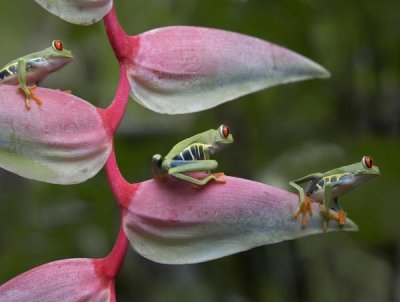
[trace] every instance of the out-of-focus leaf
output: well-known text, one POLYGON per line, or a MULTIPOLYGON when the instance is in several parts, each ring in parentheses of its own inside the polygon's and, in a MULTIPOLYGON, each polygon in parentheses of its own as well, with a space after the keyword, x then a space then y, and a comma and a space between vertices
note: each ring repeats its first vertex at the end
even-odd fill
MULTIPOLYGON (((263 184, 238 178, 226 177, 226 184, 211 183, 200 189, 180 181, 168 177, 162 180, 150 180, 135 185, 130 200, 123 205, 124 209, 123 220, 124 229, 132 247, 141 255, 156 262, 171 264, 181 264, 203 262, 250 249, 259 246, 297 238, 313 234, 323 233, 323 221, 318 204, 313 204, 314 215, 307 219, 307 228, 302 228, 300 218, 294 220, 293 214, 298 205, 298 195, 263 184)), ((330 221, 328 225, 328 231, 342 230, 349 231, 356 231, 357 227, 351 220, 347 219, 345 225, 341 229, 336 222, 330 221)))
POLYGON ((35 0, 36 2, 48 11, 64 20, 74 24, 83 25, 89 25, 97 22, 103 18, 111 9, 113 4, 113 0, 35 0))
POLYGON ((249 93, 280 84, 314 78, 325 78, 329 76, 329 72, 319 65, 308 59, 287 49, 256 38, 228 31, 197 27, 176 26, 156 29, 141 34, 131 39, 133 51, 128 76, 131 86, 131 96, 142 105, 156 112, 174 114, 194 112, 211 108, 249 93))
POLYGON ((94 176, 104 166, 112 147, 112 134, 105 120, 106 115, 104 111, 77 97, 60 91, 41 88, 35 89, 35 93, 44 103, 40 106, 33 102, 31 110, 26 109, 24 103, 25 98, 18 90, 18 86, 2 85, 0 89, 0 167, 24 177, 56 184, 72 184, 82 182, 94 176))

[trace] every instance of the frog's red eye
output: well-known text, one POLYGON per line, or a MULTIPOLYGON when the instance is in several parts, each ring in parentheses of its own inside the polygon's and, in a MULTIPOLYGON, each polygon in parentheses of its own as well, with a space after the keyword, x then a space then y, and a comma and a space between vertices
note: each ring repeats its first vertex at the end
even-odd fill
POLYGON ((369 156, 364 156, 363 159, 363 164, 368 168, 372 168, 373 164, 373 161, 371 157, 369 156))
POLYGON ((61 40, 54 40, 52 43, 52 47, 57 50, 60 51, 62 51, 64 49, 63 44, 61 40))
POLYGON ((224 125, 221 125, 219 128, 219 129, 221 136, 224 136, 222 137, 227 138, 229 136, 230 132, 228 127, 224 125))

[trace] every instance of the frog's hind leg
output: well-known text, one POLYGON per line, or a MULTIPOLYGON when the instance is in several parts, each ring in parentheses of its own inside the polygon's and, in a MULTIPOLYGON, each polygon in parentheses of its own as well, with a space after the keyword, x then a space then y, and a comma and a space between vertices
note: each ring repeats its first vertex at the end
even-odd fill
POLYGON ((312 206, 311 205, 313 201, 311 197, 305 194, 303 202, 300 202, 300 203, 294 214, 294 218, 297 219, 297 217, 301 214, 302 216, 301 225, 304 229, 307 225, 307 213, 311 216, 313 216, 312 206))
POLYGON ((216 181, 218 183, 225 183, 226 181, 222 177, 221 173, 212 173, 204 178, 200 179, 192 177, 182 173, 209 171, 214 169, 218 167, 218 162, 214 160, 203 160, 199 161, 188 162, 182 161, 173 161, 172 163, 173 167, 168 170, 168 174, 176 178, 198 186, 203 186, 212 180, 216 181))

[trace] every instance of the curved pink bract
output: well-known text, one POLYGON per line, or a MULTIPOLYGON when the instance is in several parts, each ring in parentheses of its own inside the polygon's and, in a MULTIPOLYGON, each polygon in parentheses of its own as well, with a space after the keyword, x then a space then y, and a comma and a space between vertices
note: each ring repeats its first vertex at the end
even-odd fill
POLYGON ((73 95, 60 91, 42 88, 37 88, 34 92, 44 103, 40 106, 33 102, 31 110, 25 109, 24 97, 19 91, 17 86, 2 85, 0 91, 0 167, 27 178, 58 184, 70 184, 83 182, 96 174, 103 166, 111 151, 113 133, 108 121, 104 121, 105 111, 97 108, 89 103, 73 95))
POLYGON ((35 0, 38 4, 51 13, 70 23, 81 25, 89 25, 99 21, 111 10, 113 4, 113 0, 75 0, 71 1, 59 0, 35 0))
POLYGON ((328 77, 329 73, 324 68, 310 60, 292 51, 260 39, 237 33, 216 29, 185 26, 172 26, 155 29, 132 37, 130 67, 128 67, 128 76, 131 86, 131 96, 142 105, 156 112, 174 114, 194 112, 207 109, 249 93, 275 85, 313 78, 321 78, 328 77))
POLYGON ((103 264, 103 260, 86 259, 66 259, 45 264, 24 273, 14 278, 0 286, 0 302, 53 302, 57 301, 70 302, 82 301, 101 302, 115 301, 114 288, 114 281, 101 274, 101 269, 103 264))
MULTIPOLYGON (((233 177, 226 177, 226 184, 211 183, 200 189, 183 182, 167 177, 163 180, 150 180, 131 186, 135 187, 129 203, 123 204, 123 221, 124 229, 132 246, 138 253, 151 260, 162 263, 175 264, 193 263, 205 261, 221 257, 249 249, 258 246, 301 237, 312 234, 323 233, 322 220, 318 204, 313 205, 314 215, 308 218, 307 228, 301 228, 301 219, 295 220, 293 214, 298 204, 298 195, 293 194, 261 183, 233 177)), ((343 228, 339 228, 337 223, 331 222, 328 230, 357 230, 356 226, 352 221, 348 220, 343 228)))

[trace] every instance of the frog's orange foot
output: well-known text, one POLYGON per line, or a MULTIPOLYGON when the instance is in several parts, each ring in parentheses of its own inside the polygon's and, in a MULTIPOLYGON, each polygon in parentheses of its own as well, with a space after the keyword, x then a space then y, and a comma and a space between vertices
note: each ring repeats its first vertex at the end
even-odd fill
POLYGON ((33 99, 39 106, 42 105, 42 101, 32 92, 38 87, 35 85, 31 86, 28 86, 27 88, 29 92, 29 95, 26 95, 22 88, 19 88, 21 93, 25 96, 26 107, 29 111, 31 107, 30 103, 30 99, 33 99))
POLYGON ((336 219, 341 227, 342 226, 345 224, 345 220, 347 216, 347 213, 345 211, 341 210, 339 211, 338 211, 336 215, 336 219))
POLYGON ((205 187, 209 182, 213 180, 214 181, 217 183, 221 184, 225 184, 226 183, 226 179, 222 177, 222 176, 226 175, 222 172, 218 172, 220 173, 215 173, 211 174, 211 178, 209 175, 209 180, 204 184, 198 185, 200 184, 193 184, 191 185, 192 189, 200 190, 201 189, 205 187))
POLYGON ((311 204, 313 200, 308 196, 305 196, 304 202, 297 208, 294 214, 294 218, 297 219, 297 218, 301 213, 302 217, 302 221, 301 224, 303 228, 305 228, 307 224, 307 214, 308 212, 311 217, 313 214, 311 204))
POLYGON ((332 220, 337 221, 340 227, 341 227, 345 224, 345 220, 347 216, 347 214, 345 211, 341 210, 340 210, 335 213, 330 213, 332 212, 325 213, 324 209, 323 211, 322 209, 321 212, 324 216, 323 230, 326 232, 329 221, 332 220))
POLYGON ((332 214, 333 217, 330 219, 335 220, 336 220, 340 226, 343 226, 345 223, 345 221, 347 214, 345 211, 341 210, 339 212, 338 210, 336 214, 332 214))
POLYGON ((222 172, 218 172, 213 174, 214 176, 214 181, 218 183, 224 184, 226 183, 226 179, 222 176, 226 175, 222 172))

